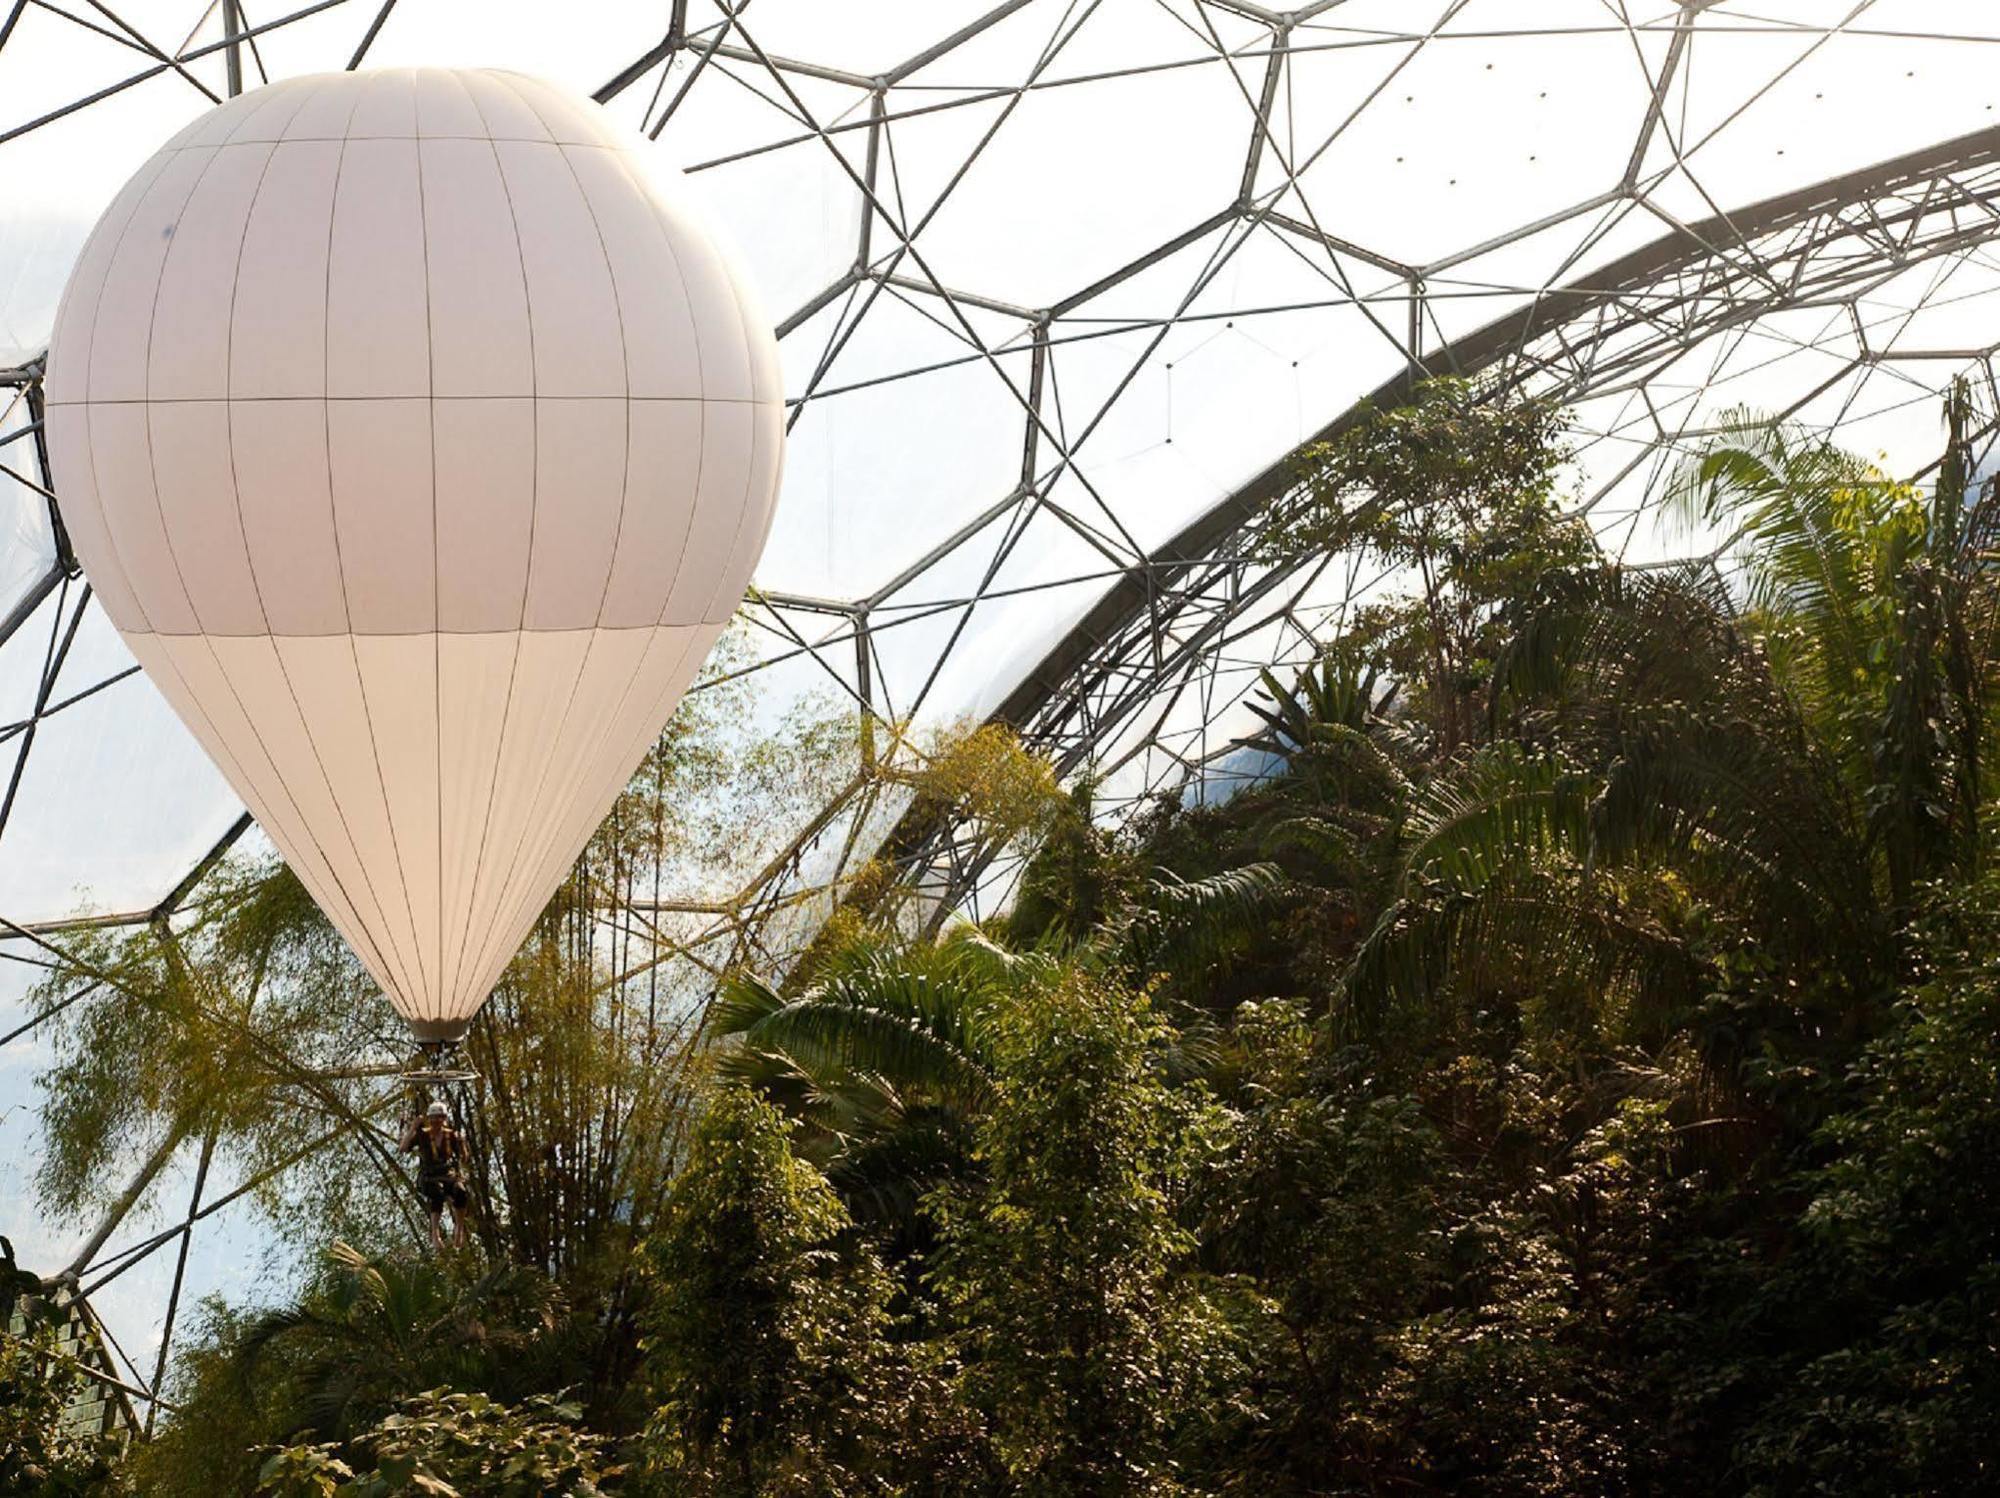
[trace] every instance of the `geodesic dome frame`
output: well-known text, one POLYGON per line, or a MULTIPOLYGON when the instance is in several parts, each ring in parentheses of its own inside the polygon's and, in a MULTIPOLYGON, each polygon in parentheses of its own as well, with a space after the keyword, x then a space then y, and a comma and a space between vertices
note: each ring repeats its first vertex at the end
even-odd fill
MULTIPOLYGON (((1288 12, 1233 0, 1030 0, 921 8, 679 0, 560 28, 575 47, 544 60, 558 31, 535 10, 473 38, 425 0, 330 0, 269 13, 233 0, 189 9, 178 45, 93 0, 17 0, 0 22, 0 181, 61 170, 89 140, 104 158, 105 191, 191 111, 267 77, 332 66, 478 60, 490 40, 520 66, 565 68, 710 188, 762 285, 786 352, 793 469, 759 585, 745 610, 758 643, 754 668, 778 699, 825 691, 863 717, 892 721, 969 715, 1010 724, 1067 772, 1090 767, 1112 813, 1158 795, 1223 784, 1259 669, 1303 660, 1382 582, 1338 558, 1274 566, 1258 528, 1293 481, 1290 453, 1417 381, 1442 372, 1526 388, 1576 410, 1574 496, 1609 548, 1635 565, 1709 551, 1718 539, 1661 535, 1650 504, 1676 454, 1723 410, 1746 403, 1890 453, 1897 471, 1918 474, 1935 454, 1937 395, 1968 373, 1998 409, 2000 132, 1987 123, 1999 27, 1918 0, 1864 0, 1830 18, 1819 4, 1324 0, 1288 12)), ((249 820, 177 737, 135 668, 108 643, 60 530, 62 475, 50 474, 39 431, 38 349, 30 335, 0 359, 0 936, 16 957, 69 926, 167 917, 250 830, 249 820), (115 889, 81 914, 70 907, 79 880, 95 884, 144 804, 182 799, 115 889), (82 835, 79 802, 100 799, 104 826, 82 835)), ((1004 889, 984 840, 860 802, 865 776, 787 834, 736 888, 685 892, 686 943, 730 952, 754 916, 803 892, 834 889, 883 842, 946 905, 1004 889)), ((46 228, 7 239, 0 219, 0 348, 51 308, 73 242, 46 228)), ((134 1187, 76 1248, 69 1267, 90 1287, 227 1200, 196 1193, 180 1224, 110 1246, 168 1157, 137 1162, 134 1187)))

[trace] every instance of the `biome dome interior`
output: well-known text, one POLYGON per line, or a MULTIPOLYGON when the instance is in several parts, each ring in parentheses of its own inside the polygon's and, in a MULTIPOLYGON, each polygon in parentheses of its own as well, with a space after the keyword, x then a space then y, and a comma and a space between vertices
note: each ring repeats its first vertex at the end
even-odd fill
MULTIPOLYGON (((66 927, 180 910, 218 857, 257 839, 249 818, 119 642, 73 561, 41 432, 40 365, 57 299, 89 225, 128 174, 193 116, 234 92, 324 69, 479 65, 525 69, 592 95, 688 177, 733 242, 779 332, 789 446, 781 501, 730 668, 770 723, 799 701, 893 724, 999 718, 1067 771, 1092 770, 1107 816, 1161 793, 1216 794, 1261 669, 1300 660, 1383 581, 1338 558, 1278 566, 1258 544, 1260 519, 1290 485, 1292 451, 1423 375, 1462 374, 1559 398, 1574 412, 1568 494, 1612 553, 1636 566, 1712 552, 1721 539, 1663 525, 1656 504, 1673 459, 1735 406, 1784 414, 1912 476, 1937 455, 1939 394, 1961 375, 1994 392, 2000 281, 2000 20, 1944 0, 1674 4, 1603 0, 1335 0, 1281 12, 1234 0, 672 4, 482 5, 478 23, 438 0, 11 9, 0 23, 0 730, 0 1097, 9 1221, 26 1217, 36 1028, 16 1001, 66 927)), ((255 1241, 225 1207, 202 1216, 183 1276, 167 1229, 237 1189, 226 1168, 193 1190, 198 1142, 134 1142, 134 1190, 111 1219, 20 1243, 39 1268, 74 1267, 96 1296, 134 1386, 148 1388, 173 1300, 228 1282, 255 1241)), ((883 845, 903 806, 859 796, 859 776, 676 899, 636 961, 727 952, 747 909, 839 885, 883 845)), ((1004 898, 1007 871, 947 825, 903 826, 900 871, 952 900, 1004 898)), ((826 908, 801 899, 801 930, 826 908)))

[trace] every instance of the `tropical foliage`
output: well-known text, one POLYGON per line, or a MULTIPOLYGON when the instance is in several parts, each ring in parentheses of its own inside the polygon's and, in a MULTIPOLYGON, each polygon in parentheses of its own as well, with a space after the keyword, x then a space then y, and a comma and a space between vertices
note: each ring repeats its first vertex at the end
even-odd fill
MULTIPOLYGON (((1684 460, 1671 485, 1677 515, 1717 548, 1715 564, 1633 571, 1601 557, 1559 494, 1561 413, 1452 382, 1361 420, 1310 457, 1273 533, 1280 551, 1384 572, 1375 597, 1298 668, 1266 672, 1235 759, 1253 774, 1232 796, 1169 801, 1110 831, 1088 777, 1068 787, 996 729, 957 736, 893 783, 901 803, 1023 854, 1005 915, 957 925, 873 873, 791 961, 734 964, 694 1032, 630 1029, 611 1047, 568 920, 589 904, 579 884, 500 1001, 484 1060, 519 1089, 482 1143, 493 1215, 474 1251, 433 1263, 400 1250, 393 1199, 353 1173, 321 1230, 349 1240, 278 1310, 212 1308, 175 1387, 179 1409, 122 1467, 146 1492, 199 1492, 199 1453, 248 1452, 222 1482, 273 1493, 532 1492, 751 1495, 1930 1494, 1992 1491, 2000 1306, 2000 878, 1995 849, 1995 497, 1972 455, 1984 418, 1958 393, 1923 485, 1904 484, 1809 435, 1740 412, 1684 460)), ((81 1049, 52 1080, 52 1197, 83 1201, 109 1158, 163 1118, 250 1132, 171 1062, 280 1077, 257 1038, 299 987, 249 1009, 277 964, 314 962, 313 945, 236 942, 219 912, 199 996, 163 950, 148 977, 224 1061, 144 1058, 137 1102, 96 1098, 81 1049)), ((593 858, 643 857, 658 786, 593 858)), ((282 883, 249 881, 236 904, 293 899, 282 883)), ((882 726, 869 751, 892 763, 905 741, 882 726)))
POLYGON ((60 1332, 64 1316, 43 1293, 40 1278, 19 1268, 10 1241, 0 1236, 0 1495, 39 1494, 49 1498, 78 1498, 107 1490, 119 1451, 116 1439, 84 1435, 66 1427, 65 1412, 84 1387, 85 1377, 62 1347, 60 1332))
POLYGON ((258 1498, 390 1498, 420 1493, 435 1498, 544 1498, 552 1493, 597 1498, 619 1471, 603 1459, 604 1439, 579 1429, 580 1407, 548 1395, 535 1395, 513 1408, 484 1395, 436 1389, 418 1395, 350 1443, 366 1452, 373 1464, 359 1472, 336 1453, 335 1443, 289 1445, 271 1452, 258 1468, 258 1498))
POLYGON ((645 1345, 655 1416, 643 1440, 650 1474, 662 1490, 708 1495, 867 1492, 875 1445, 893 1428, 895 1414, 882 1334, 889 1295, 888 1279, 865 1244, 840 1246, 850 1219, 823 1176, 792 1153, 784 1117, 750 1091, 731 1087, 716 1094, 646 1259, 655 1292, 645 1345))

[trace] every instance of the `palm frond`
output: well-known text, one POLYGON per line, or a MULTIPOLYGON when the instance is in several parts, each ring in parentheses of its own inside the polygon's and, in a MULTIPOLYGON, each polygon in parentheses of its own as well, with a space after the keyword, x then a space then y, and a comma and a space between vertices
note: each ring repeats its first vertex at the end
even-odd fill
POLYGON ((1288 758, 1317 747, 1336 729, 1358 732, 1380 718, 1395 695, 1395 686, 1382 687, 1379 665, 1346 651, 1330 650, 1313 659, 1288 685, 1267 667, 1258 673, 1264 702, 1251 697, 1244 705, 1265 727, 1240 742, 1288 758))
POLYGON ((1446 887, 1415 890, 1386 909, 1358 950, 1344 978, 1334 1012, 1336 1027, 1356 1039, 1378 1040, 1394 1023, 1435 1016, 1452 996, 1483 1003, 1498 995, 1545 1002, 1565 992, 1595 1003, 1622 989, 1636 993, 1649 1011, 1666 1011, 1689 1001, 1699 991, 1700 965, 1681 942, 1625 912, 1597 886, 1585 886, 1574 868, 1516 869, 1478 889, 1446 887))
POLYGON ((815 991, 789 1003, 740 1034, 745 1053, 782 1054, 818 1083, 838 1075, 864 1073, 892 1079, 899 1090, 970 1099, 984 1096, 992 1083, 989 1071, 968 1047, 969 1034, 965 1018, 939 1006, 927 1017, 898 1008, 831 999, 825 992, 815 991))
POLYGON ((1181 969, 1212 962, 1243 939, 1259 921, 1290 898, 1290 884, 1282 870, 1272 863, 1252 863, 1195 880, 1184 880, 1164 869, 1148 880, 1142 904, 1123 924, 1108 931, 1100 944, 1118 949, 1137 966, 1181 969))
POLYGON ((1859 829, 1850 822, 1833 773, 1817 763, 1805 745, 1776 736, 1772 724, 1713 719, 1681 704, 1669 703, 1628 714, 1591 817, 1591 842, 1599 859, 1622 863, 1654 863, 1683 859, 1699 865, 1708 888, 1731 891, 1761 913, 1772 929, 1790 929, 1804 945, 1851 935, 1873 924, 1873 902, 1859 829))
POLYGON ((1557 759, 1533 755, 1505 742, 1475 753, 1452 773, 1439 777, 1419 795, 1406 824, 1405 880, 1444 881, 1466 888, 1480 887, 1511 865, 1565 853, 1584 864, 1589 858, 1589 808, 1595 786, 1590 778, 1557 759))
POLYGON ((1870 680, 1894 575, 1923 537, 1924 517, 1912 493, 1826 440, 1779 422, 1738 410, 1724 420, 1722 431, 1671 476, 1666 497, 1669 512, 1688 520, 1726 528, 1753 608, 1798 627, 1807 646, 1811 681, 1800 679, 1829 708, 1852 696, 1856 682, 1870 680))
POLYGON ((708 1023, 711 1033, 718 1036, 741 1035, 784 1007, 785 1000, 772 985, 746 969, 728 974, 708 1012, 708 1023))
POLYGON ((923 1198, 938 1186, 963 1174, 970 1159, 970 1138, 961 1116, 945 1110, 912 1110, 898 1128, 857 1140, 827 1167, 827 1176, 858 1223, 875 1228, 896 1228, 907 1224, 918 1214, 923 1198))
POLYGON ((1255 827, 1255 844, 1270 858, 1290 852, 1327 868, 1350 871, 1365 862, 1369 843, 1386 835, 1390 829, 1389 819, 1358 814, 1345 807, 1330 807, 1319 813, 1295 811, 1289 804, 1280 804, 1255 827))

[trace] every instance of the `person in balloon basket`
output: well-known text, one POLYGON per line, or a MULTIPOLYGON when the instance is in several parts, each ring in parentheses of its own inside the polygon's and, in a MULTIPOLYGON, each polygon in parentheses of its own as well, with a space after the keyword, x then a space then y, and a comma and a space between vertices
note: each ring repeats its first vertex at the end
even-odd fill
POLYGON ((404 1153, 418 1153, 418 1185, 427 1210, 434 1249, 442 1251, 441 1215, 447 1203, 452 1213, 452 1245, 463 1245, 465 1230, 464 1214, 469 1204, 469 1194, 461 1176, 466 1154, 465 1138, 452 1126, 445 1103, 433 1100, 421 1119, 412 1118, 405 1130, 400 1147, 404 1153))

